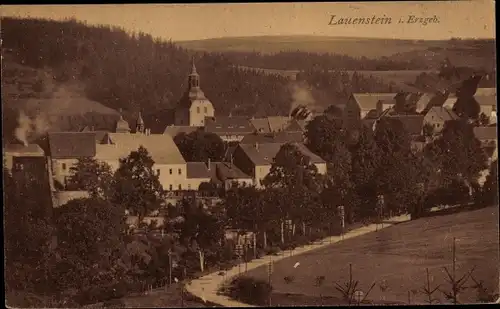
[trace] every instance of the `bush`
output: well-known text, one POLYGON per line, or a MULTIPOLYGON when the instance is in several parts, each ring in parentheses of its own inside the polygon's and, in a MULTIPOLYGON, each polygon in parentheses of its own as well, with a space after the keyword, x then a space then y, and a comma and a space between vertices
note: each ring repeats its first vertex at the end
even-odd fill
POLYGON ((234 299, 241 301, 248 304, 256 305, 260 306, 268 304, 268 300, 270 295, 272 291, 272 286, 266 281, 244 276, 240 276, 232 280, 232 281, 228 289, 229 296, 234 299))
POLYGON ((268 247, 264 249, 265 254, 268 255, 276 255, 281 251, 280 247, 274 246, 270 246, 272 247, 268 247))

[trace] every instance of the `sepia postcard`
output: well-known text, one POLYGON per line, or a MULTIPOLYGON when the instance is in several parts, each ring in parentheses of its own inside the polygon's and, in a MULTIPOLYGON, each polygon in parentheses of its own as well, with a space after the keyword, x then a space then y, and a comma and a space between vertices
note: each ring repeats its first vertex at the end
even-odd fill
POLYGON ((500 303, 500 277, 495 8, 493 0, 465 0, 461 1, 341 2, 36 5, 1 5, 1 77, 4 215, 5 303, 8 308, 120 308, 417 305, 500 303))

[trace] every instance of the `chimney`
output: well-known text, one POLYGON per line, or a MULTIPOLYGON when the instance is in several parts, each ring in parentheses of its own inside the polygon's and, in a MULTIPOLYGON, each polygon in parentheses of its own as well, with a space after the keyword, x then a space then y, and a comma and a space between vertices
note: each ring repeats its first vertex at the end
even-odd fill
POLYGON ((209 159, 208 157, 207 168, 210 172, 211 161, 210 157, 209 159))
POLYGON ((258 152, 259 146, 258 142, 255 142, 255 148, 258 152))

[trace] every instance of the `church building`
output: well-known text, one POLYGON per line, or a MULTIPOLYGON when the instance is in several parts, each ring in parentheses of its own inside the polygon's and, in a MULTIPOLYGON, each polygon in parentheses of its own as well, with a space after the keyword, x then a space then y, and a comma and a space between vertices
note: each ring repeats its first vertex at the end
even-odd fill
POLYGON ((188 87, 176 108, 174 118, 174 126, 190 126, 203 127, 205 124, 205 117, 214 117, 214 108, 211 102, 206 98, 204 93, 200 87, 200 77, 196 70, 196 68, 193 59, 192 70, 188 78, 188 87))

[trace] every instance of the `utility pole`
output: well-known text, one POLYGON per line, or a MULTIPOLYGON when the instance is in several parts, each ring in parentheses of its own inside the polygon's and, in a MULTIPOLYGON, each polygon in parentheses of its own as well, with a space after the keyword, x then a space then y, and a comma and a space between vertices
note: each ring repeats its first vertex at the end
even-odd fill
POLYGON ((169 261, 169 286, 171 286, 172 282, 172 254, 171 250, 168 251, 169 261))
MULTIPOLYGON (((272 285, 271 281, 272 273, 272 256, 270 256, 270 258, 268 270, 268 281, 270 288, 272 285)), ((269 306, 271 306, 272 302, 272 293, 273 292, 269 293, 269 306)))

